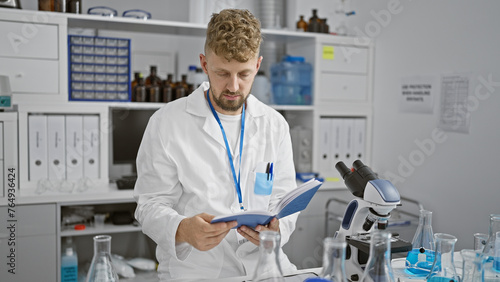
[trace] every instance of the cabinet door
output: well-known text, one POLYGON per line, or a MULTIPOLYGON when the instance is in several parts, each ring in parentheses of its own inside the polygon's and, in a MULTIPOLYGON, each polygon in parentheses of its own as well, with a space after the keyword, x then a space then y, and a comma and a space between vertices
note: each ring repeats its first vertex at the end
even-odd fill
POLYGON ((18 22, 0 21, 0 44, 0 56, 7 57, 30 58, 58 59, 58 28, 56 25, 36 24, 29 22, 18 22))
POLYGON ((0 207, 0 221, 5 228, 0 229, 0 264, 0 281, 56 281, 57 277, 57 262, 56 214, 56 209, 54 204, 48 204, 44 205, 20 205, 15 208, 15 212, 9 211, 7 206, 0 207), (15 274, 8 272, 10 268, 15 274), (10 214, 15 215, 10 218, 10 214))
POLYGON ((59 69, 57 60, 24 59, 16 58, 6 58, 0 57, 0 74, 4 74, 9 76, 12 91, 15 93, 59 93, 59 69))
POLYGON ((323 55, 328 51, 330 52, 330 56, 326 56, 324 55, 319 64, 319 72, 328 71, 347 73, 351 73, 366 74, 368 71, 368 49, 366 48, 343 46, 335 46, 327 44, 321 45, 323 55))
POLYGON ((329 73, 323 72, 320 76, 320 82, 318 95, 320 101, 337 101, 341 100, 346 101, 365 101, 367 98, 367 76, 363 75, 329 73))

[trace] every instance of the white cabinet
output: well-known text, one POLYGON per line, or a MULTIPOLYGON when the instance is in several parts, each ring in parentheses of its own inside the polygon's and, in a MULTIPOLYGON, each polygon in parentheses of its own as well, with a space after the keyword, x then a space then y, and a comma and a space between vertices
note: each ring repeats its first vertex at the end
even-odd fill
POLYGON ((0 239, 0 250, 2 254, 0 257, 0 262, 2 266, 0 276, 0 281, 57 281, 57 269, 56 224, 56 204, 34 204, 32 205, 18 205, 13 209, 6 206, 0 206, 0 221, 10 228, 2 229, 2 234, 5 230, 4 238, 0 239), (12 269, 15 273, 8 272, 7 269, 12 269))
POLYGON ((0 19, 0 37, 4 39, 0 41, 0 74, 9 75, 11 86, 13 93, 42 93, 46 94, 59 92, 59 58, 60 54, 59 45, 59 26, 56 24, 41 24, 28 21, 23 22, 19 21, 8 21, 0 19))

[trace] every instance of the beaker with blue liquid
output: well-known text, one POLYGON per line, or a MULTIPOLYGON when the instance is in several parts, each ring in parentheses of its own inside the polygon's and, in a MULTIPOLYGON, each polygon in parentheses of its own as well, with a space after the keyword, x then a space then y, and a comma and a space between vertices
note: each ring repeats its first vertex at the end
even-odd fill
POLYGON ((426 276, 430 273, 435 257, 435 247, 434 236, 432 228, 432 211, 420 210, 419 224, 412 241, 412 250, 408 254, 406 260, 406 268, 408 272, 415 276, 426 276))

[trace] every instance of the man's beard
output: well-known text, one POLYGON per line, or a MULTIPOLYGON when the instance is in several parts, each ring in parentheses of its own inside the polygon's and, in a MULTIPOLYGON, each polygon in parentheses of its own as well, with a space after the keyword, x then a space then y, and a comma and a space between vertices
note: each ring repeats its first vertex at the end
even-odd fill
POLYGON ((225 111, 234 112, 240 109, 242 106, 246 101, 248 97, 248 96, 244 97, 244 95, 239 91, 235 92, 231 92, 226 90, 219 95, 215 95, 215 93, 213 93, 213 99, 215 103, 219 107, 223 110, 225 111), (239 96, 240 98, 236 100, 228 100, 224 98, 224 95, 232 95, 239 96))
MULTIPOLYGON (((231 92, 226 90, 221 93, 215 93, 214 89, 210 87, 210 92, 212 92, 212 96, 215 103, 218 107, 225 111, 234 112, 240 109, 242 106, 246 101, 249 95, 245 97, 242 92, 238 91, 234 92, 231 92), (243 98, 244 99, 230 100, 224 99, 222 95, 235 95, 243 98)), ((211 86, 212 84, 209 76, 208 79, 211 86)))

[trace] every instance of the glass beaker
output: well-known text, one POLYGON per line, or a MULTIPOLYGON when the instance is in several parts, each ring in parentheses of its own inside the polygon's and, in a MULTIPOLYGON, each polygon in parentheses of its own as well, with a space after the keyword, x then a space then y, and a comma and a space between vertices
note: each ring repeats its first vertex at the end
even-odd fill
POLYGON ((496 233, 500 231, 500 214, 491 214, 490 216, 489 235, 488 239, 482 252, 492 258, 495 256, 495 249, 496 233))
POLYGON ((459 282, 459 278, 457 274, 456 269, 454 265, 454 249, 457 238, 452 235, 441 233, 437 233, 434 235, 435 243, 435 258, 430 273, 427 277, 427 281, 432 282, 459 282))
POLYGON ((345 270, 345 265, 346 249, 347 243, 343 240, 339 238, 328 237, 323 240, 324 251, 323 252, 323 266, 321 274, 321 277, 329 280, 335 282, 347 282, 347 276, 345 270))
POLYGON ((361 281, 366 282, 370 281, 377 282, 395 282, 394 274, 391 265, 391 256, 390 252, 391 248, 391 240, 392 234, 386 231, 376 230, 371 233, 370 248, 369 258, 364 271, 361 281))
POLYGON ((279 233, 274 231, 264 231, 259 234, 260 241, 259 250, 259 256, 258 263, 253 276, 252 281, 285 282, 279 259, 280 241, 281 238, 279 233))
POLYGON ((484 281, 483 272, 483 265, 485 261, 485 257, 481 251, 469 249, 461 249, 460 253, 463 259, 462 268, 462 275, 461 282, 471 282, 484 281))
POLYGON ((98 235, 93 237, 94 243, 94 255, 92 260, 91 265, 87 274, 86 282, 113 282, 118 281, 118 276, 116 272, 113 267, 111 259, 111 236, 107 235, 98 235))
POLYGON ((412 250, 408 253, 405 264, 408 271, 416 276, 425 276, 429 274, 435 257, 434 246, 434 236, 432 228, 432 211, 420 210, 419 224, 412 241, 412 250))

